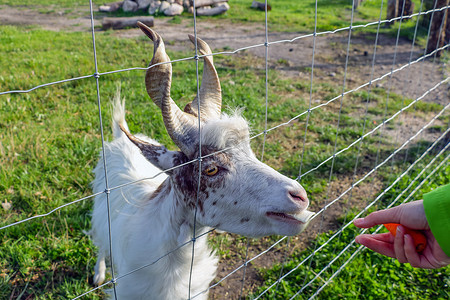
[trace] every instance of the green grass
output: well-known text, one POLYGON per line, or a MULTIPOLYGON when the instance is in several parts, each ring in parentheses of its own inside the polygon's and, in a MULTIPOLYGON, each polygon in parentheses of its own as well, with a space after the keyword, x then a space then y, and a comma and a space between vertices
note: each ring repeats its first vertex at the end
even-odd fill
MULTIPOLYGON (((23 94, 15 93, 0 96, 0 202, 12 204, 9 210, 0 208, 0 226, 50 211, 54 208, 89 195, 93 169, 101 148, 95 79, 91 78, 54 85, 23 94)), ((16 298, 20 295, 42 299, 66 299, 89 290, 95 262, 95 248, 83 231, 89 229, 92 199, 88 199, 42 218, 0 231, 0 299, 16 298)), ((0 83, 1 91, 31 88, 40 84, 94 73, 91 34, 79 32, 50 32, 29 27, 0 26, 0 83)), ((236 56, 216 56, 215 61, 223 84, 225 111, 230 111, 237 107, 244 108, 243 114, 251 123, 256 134, 264 129, 265 107, 265 82, 263 61, 244 53, 236 56)), ((174 149, 173 144, 166 133, 158 110, 145 93, 142 70, 100 76, 99 83, 106 137, 109 138, 110 102, 119 84, 127 103, 127 119, 132 133, 143 132, 174 149)), ((292 178, 298 177, 303 145, 303 138, 306 115, 288 125, 268 133, 264 161, 292 178)), ((284 78, 275 70, 270 70, 268 128, 294 117, 308 108, 309 84, 298 78, 284 78)), ((151 55, 147 39, 119 39, 109 31, 96 34, 99 71, 104 72, 133 66, 145 68, 151 55)), ((313 112, 309 122, 303 170, 308 170, 332 155, 336 134, 337 115, 336 104, 313 112)), ((367 95, 363 93, 346 98, 352 105, 345 105, 337 140, 338 149, 346 146, 361 135, 363 122, 359 116, 367 95)), ((174 64, 172 90, 172 97, 181 105, 191 100, 196 93, 195 64, 192 60, 174 64)), ((326 164, 316 172, 303 178, 302 184, 311 194, 311 202, 319 201, 326 189, 330 165, 326 164)), ((355 149, 338 156, 335 162, 335 176, 352 173, 356 153, 355 149)), ((334 97, 339 89, 339 84, 315 82, 312 90, 327 99, 334 97)), ((368 158, 361 163, 369 169, 376 153, 375 140, 369 138, 362 150, 368 158)), ((223 258, 231 255, 226 249, 229 241, 216 238, 213 243, 223 258)), ((417 105, 419 112, 433 113, 441 109, 439 105, 425 104, 417 105)), ((389 113, 397 111, 403 98, 391 92, 392 104, 388 109, 389 113)), ((383 90, 373 90, 373 102, 382 105, 385 95, 383 90)), ((369 129, 375 126, 371 121, 380 121, 379 110, 374 110, 369 116, 369 129)), ((261 152, 262 138, 257 138, 251 143, 257 154, 261 152)), ((389 142, 381 139, 381 149, 386 152, 393 148, 389 142)), ((189 53, 173 53, 167 48, 172 59, 186 57, 189 53)), ((89 299, 102 298, 102 293, 96 290, 89 299)), ((438 126, 432 130, 444 130, 438 126)))

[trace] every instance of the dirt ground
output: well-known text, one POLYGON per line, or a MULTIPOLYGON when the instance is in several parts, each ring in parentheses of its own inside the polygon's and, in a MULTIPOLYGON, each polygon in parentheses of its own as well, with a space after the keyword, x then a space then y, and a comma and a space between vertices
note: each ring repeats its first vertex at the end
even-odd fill
MULTIPOLYGON (((271 44, 268 50, 270 65, 287 76, 300 77, 309 80, 314 48, 314 80, 321 82, 339 83, 343 82, 347 49, 348 31, 330 35, 319 35, 314 43, 313 37, 304 37, 291 42, 271 44)), ((423 49, 415 47, 411 54, 411 41, 401 38, 395 50, 396 39, 392 37, 380 36, 373 71, 372 64, 375 36, 357 30, 352 33, 346 81, 347 88, 353 89, 370 80, 379 77, 405 65, 423 55, 423 49)), ((346 201, 338 202, 333 210, 313 222, 305 232, 292 240, 293 249, 276 249, 251 263, 245 270, 245 278, 244 295, 260 284, 261 279, 256 268, 269 266, 297 248, 304 248, 309 242, 306 237, 312 237, 320 231, 336 229, 336 220, 347 207, 362 207, 361 199, 375 195, 383 184, 376 178, 372 182, 362 183, 352 192, 353 196, 346 201)), ((263 45, 241 51, 265 58, 265 41, 264 24, 237 24, 224 21, 202 19, 197 25, 198 36, 208 42, 214 49, 230 51, 254 45, 263 45)), ((44 13, 22 7, 18 8, 0 6, 0 24, 29 25, 36 25, 48 30, 81 31, 90 31, 91 24, 88 11, 85 7, 69 13, 56 11, 44 13)), ((390 91, 414 99, 418 97, 445 77, 441 62, 432 58, 416 63, 404 70, 373 83, 378 87, 384 87, 390 91)), ((155 19, 155 27, 172 50, 184 50, 192 48, 186 34, 193 34, 192 21, 182 20, 180 24, 174 24, 170 18, 155 19)), ((238 299, 241 293, 243 269, 234 274, 210 291, 210 299, 238 299)), ((425 118, 412 114, 403 114, 396 122, 402 124, 400 134, 396 132, 389 133, 401 142, 428 122, 425 118)), ((220 261, 217 280, 223 277, 243 263, 243 253, 220 261)), ((442 104, 447 104, 449 100, 449 84, 444 84, 423 101, 431 101, 442 104)), ((334 199, 352 184, 350 175, 332 183, 329 199, 334 199)), ((269 32, 269 42, 294 39, 305 33, 269 32)), ((137 29, 115 31, 114 34, 123 38, 140 36, 143 34, 137 29)), ((265 249, 260 247, 250 247, 248 259, 265 249)), ((431 141, 436 139, 438 132, 427 132, 422 138, 431 141)), ((100 30, 101 20, 95 19, 96 30, 100 30)), ((317 211, 321 207, 314 207, 311 209, 317 211)))

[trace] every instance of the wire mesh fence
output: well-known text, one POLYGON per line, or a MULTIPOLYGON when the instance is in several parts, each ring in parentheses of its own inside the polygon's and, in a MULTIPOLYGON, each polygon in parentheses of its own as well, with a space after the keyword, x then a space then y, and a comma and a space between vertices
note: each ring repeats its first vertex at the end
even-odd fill
MULTIPOLYGON (((198 235, 194 226, 192 239, 179 245, 156 260, 147 262, 127 273, 117 273, 114 269, 114 256, 110 255, 111 273, 111 279, 99 286, 73 296, 73 299, 90 298, 94 292, 107 287, 114 290, 123 278, 155 264, 183 247, 192 247, 192 259, 186 299, 202 298, 207 292, 215 298, 316 298, 359 255, 364 252, 364 248, 354 244, 354 236, 360 233, 351 228, 353 220, 376 208, 384 208, 415 199, 417 192, 448 165, 449 153, 449 96, 448 57, 449 39, 440 33, 448 31, 448 3, 433 2, 432 8, 426 9, 423 0, 418 5, 417 12, 404 15, 405 0, 399 17, 383 19, 387 3, 381 1, 378 20, 355 24, 356 4, 349 11, 349 25, 331 30, 320 31, 317 26, 318 12, 322 4, 315 0, 313 12, 315 22, 314 31, 304 34, 291 33, 289 38, 271 40, 267 3, 261 42, 229 50, 213 52, 215 58, 229 57, 233 59, 252 50, 263 49, 263 67, 256 71, 262 74, 263 79, 255 83, 262 91, 262 111, 251 121, 258 130, 250 137, 253 148, 260 152, 260 161, 277 162, 272 153, 285 157, 284 151, 295 150, 293 155, 281 159, 289 160, 291 165, 280 170, 312 189, 308 191, 315 214, 308 229, 298 237, 272 237, 260 242, 250 239, 243 241, 236 237, 228 237, 241 245, 233 265, 227 265, 207 290, 195 294, 191 293, 192 270, 196 241, 201 237, 212 233, 218 240, 221 236, 212 229, 198 235), (308 53, 293 53, 297 56, 307 56, 308 66, 292 66, 283 59, 273 60, 277 51, 304 43, 309 47, 308 53), (267 267, 275 266, 276 277, 262 278, 254 269, 263 265, 267 267), (291 76, 309 79, 279 87, 279 77, 291 76), (437 41, 431 40, 433 19, 439 12, 443 14, 437 25, 437 41), (277 115, 276 105, 290 104, 291 112, 287 115, 277 115), (409 39, 402 37, 402 25, 405 21, 414 24, 408 31, 409 39), (390 30, 391 36, 382 32, 383 26, 395 24, 397 30, 390 30), (287 142, 297 146, 280 145, 279 140, 283 134, 287 142), (294 94, 294 101, 284 99, 290 93, 294 94), (338 52, 336 56, 325 57, 330 51, 338 52), (223 296, 227 288, 234 289, 228 296, 223 296), (406 188, 399 188, 398 184, 406 180, 406 188), (292 286, 286 294, 285 284, 292 286), (282 99, 273 98, 279 93, 282 99), (300 248, 302 252, 290 250, 300 248), (302 91, 302 98, 296 93, 302 91)), ((93 73, 39 84, 31 88, 0 91, 2 97, 17 94, 32 94, 37 90, 87 79, 95 81, 99 128, 98 138, 102 144, 105 191, 78 198, 47 211, 18 220, 3 222, 0 231, 5 231, 28 222, 40 222, 68 207, 79 205, 102 194, 108 199, 110 192, 151 179, 170 171, 165 169, 152 178, 144 178, 119 186, 109 186, 104 133, 102 83, 115 75, 146 70, 155 67, 127 67, 101 73, 98 62, 93 6, 90 1, 90 12, 93 52, 93 73)), ((173 60, 169 63, 195 62, 196 97, 200 92, 199 59, 203 58, 196 45, 194 55, 173 60)), ((201 139, 198 158, 176 167, 203 162, 201 139)), ((196 38, 198 20, 194 11, 192 31, 196 38)), ((114 237, 109 223, 110 254, 114 237)), ((108 204, 108 223, 111 218, 108 204)))

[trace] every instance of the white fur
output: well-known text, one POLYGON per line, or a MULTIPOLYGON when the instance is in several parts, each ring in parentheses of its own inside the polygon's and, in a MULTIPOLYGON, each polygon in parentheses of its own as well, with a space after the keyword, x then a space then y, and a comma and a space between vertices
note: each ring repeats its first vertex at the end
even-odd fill
MULTIPOLYGON (((105 146, 105 154, 109 187, 114 187, 145 178, 152 178, 109 191, 109 200, 111 227, 111 247, 115 274, 117 278, 116 289, 118 299, 187 299, 193 248, 191 242, 175 251, 178 246, 189 241, 193 235, 194 209, 184 202, 182 191, 173 179, 147 160, 140 151, 121 131, 117 124, 121 123, 126 128, 124 107, 117 98, 114 105, 114 140, 105 146), (155 190, 161 185, 161 191, 154 195, 155 190), (139 271, 123 276, 140 267, 139 271)), ((197 236, 207 231, 212 227, 249 236, 261 236, 273 234, 293 235, 299 233, 305 225, 293 224, 268 217, 267 212, 280 212, 308 216, 307 201, 296 200, 291 195, 301 195, 306 198, 305 190, 296 182, 282 175, 256 159, 247 140, 249 133, 246 121, 239 116, 224 116, 219 120, 208 121, 202 128, 202 143, 221 149, 240 143, 229 151, 230 165, 225 165, 228 171, 221 173, 224 185, 206 190, 202 210, 198 210, 196 229, 197 236)), ((110 248, 108 223, 107 194, 103 193, 96 197, 93 211, 91 235, 95 244, 99 249, 94 281, 97 285, 105 281, 106 261, 109 256, 110 248)), ((196 239, 190 296, 194 295, 206 289, 215 276, 218 261, 207 245, 207 236, 196 239)), ((102 158, 95 169, 94 194, 105 190, 105 173, 102 158)), ((211 163, 220 163, 212 157, 203 159, 202 166, 206 167, 211 163)), ((139 138, 155 145, 159 145, 156 141, 140 135, 139 138)), ((208 185, 214 183, 214 177, 203 176, 208 185)), ((206 293, 196 299, 207 299, 206 293)), ((184 174, 184 176, 198 176, 198 174, 184 174)))

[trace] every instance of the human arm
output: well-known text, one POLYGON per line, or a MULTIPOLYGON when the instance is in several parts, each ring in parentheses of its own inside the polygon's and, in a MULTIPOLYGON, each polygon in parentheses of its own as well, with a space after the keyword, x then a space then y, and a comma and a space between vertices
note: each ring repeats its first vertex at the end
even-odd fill
POLYGON ((424 195, 424 208, 427 219, 431 230, 437 241, 445 253, 450 257, 450 184, 442 186, 435 190, 431 192, 424 195))

